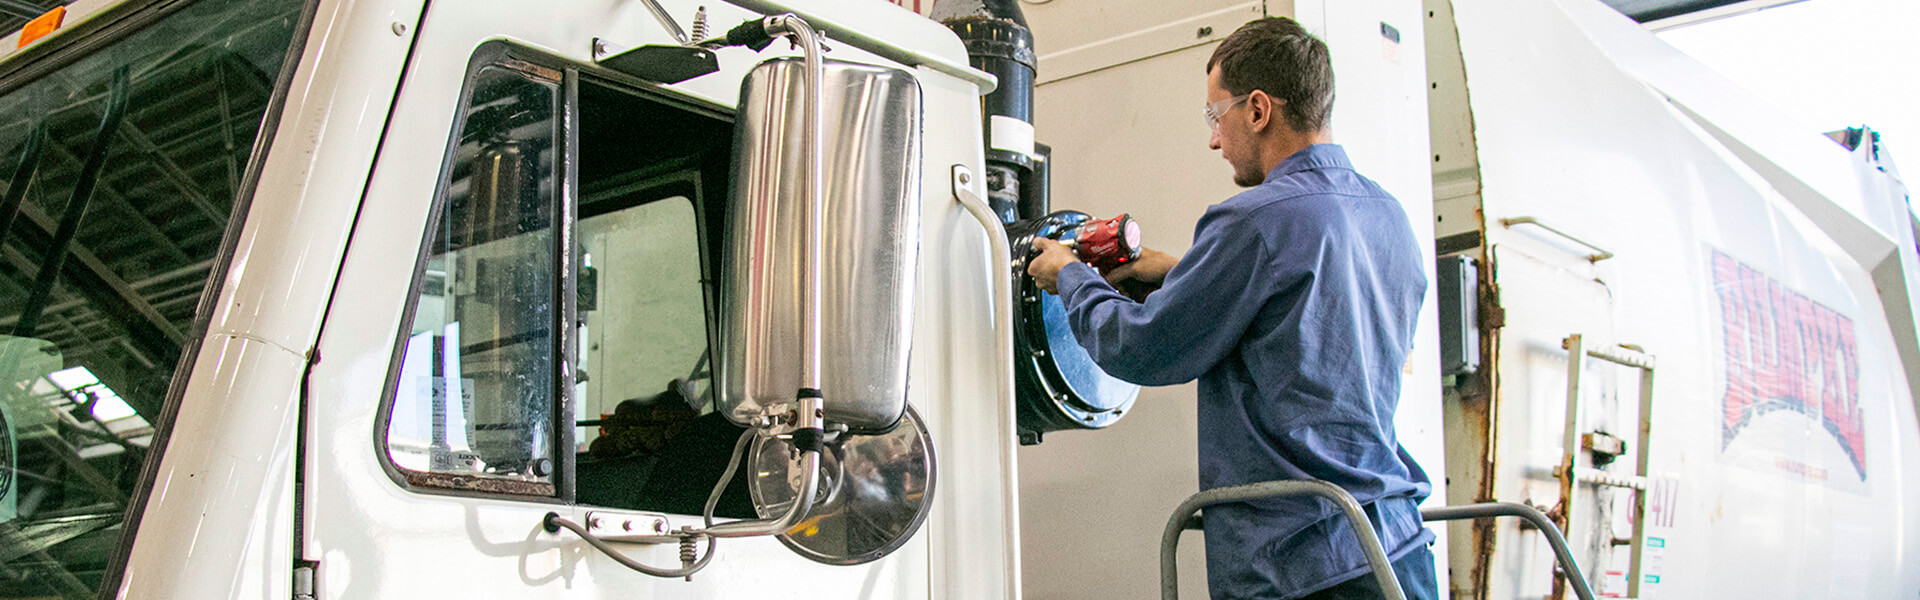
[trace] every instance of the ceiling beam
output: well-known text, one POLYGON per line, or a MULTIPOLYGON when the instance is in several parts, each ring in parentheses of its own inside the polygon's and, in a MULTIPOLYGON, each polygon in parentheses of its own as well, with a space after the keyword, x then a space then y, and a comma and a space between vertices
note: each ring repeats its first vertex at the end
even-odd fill
POLYGON ((50 9, 24 0, 0 0, 0 14, 10 15, 26 19, 35 19, 50 9))

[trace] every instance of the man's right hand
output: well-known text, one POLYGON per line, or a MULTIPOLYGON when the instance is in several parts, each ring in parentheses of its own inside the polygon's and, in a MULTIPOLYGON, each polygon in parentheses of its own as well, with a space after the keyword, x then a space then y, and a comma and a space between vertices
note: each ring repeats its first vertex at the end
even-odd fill
POLYGON ((1109 284, 1140 301, 1144 301, 1146 294, 1159 288, 1172 268, 1177 264, 1179 259, 1169 254, 1148 248, 1142 248, 1140 255, 1137 259, 1121 265, 1111 270, 1104 275, 1109 284))

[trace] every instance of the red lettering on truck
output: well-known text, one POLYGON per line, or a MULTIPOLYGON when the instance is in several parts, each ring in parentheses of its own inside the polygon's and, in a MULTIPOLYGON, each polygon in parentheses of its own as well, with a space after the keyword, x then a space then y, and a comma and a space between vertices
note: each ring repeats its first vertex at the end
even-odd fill
POLYGON ((1864 421, 1859 405, 1859 353, 1852 319, 1787 287, 1761 271, 1716 250, 1712 254, 1712 274, 1721 309, 1723 330, 1726 392, 1723 398, 1723 449, 1754 417, 1777 410, 1791 410, 1818 420, 1838 442, 1863 481, 1866 477, 1864 421))

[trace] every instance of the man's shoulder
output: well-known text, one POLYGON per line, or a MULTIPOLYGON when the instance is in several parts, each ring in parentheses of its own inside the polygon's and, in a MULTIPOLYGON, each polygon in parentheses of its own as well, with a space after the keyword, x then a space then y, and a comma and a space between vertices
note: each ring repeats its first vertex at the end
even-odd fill
POLYGON ((1266 220, 1279 218, 1311 220, 1335 215, 1348 209, 1355 198, 1391 198, 1377 188, 1348 172, 1346 179, 1355 179, 1359 181, 1328 182, 1326 177, 1307 171, 1275 179, 1247 189, 1210 208, 1209 215, 1266 220))

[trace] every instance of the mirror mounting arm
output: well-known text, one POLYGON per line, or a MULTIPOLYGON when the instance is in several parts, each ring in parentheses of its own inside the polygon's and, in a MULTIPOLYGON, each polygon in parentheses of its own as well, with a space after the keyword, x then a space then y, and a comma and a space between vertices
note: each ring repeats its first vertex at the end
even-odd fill
POLYGON ((675 40, 675 41, 684 46, 699 40, 690 40, 688 35, 666 9, 656 0, 640 0, 653 13, 656 18, 675 40))

